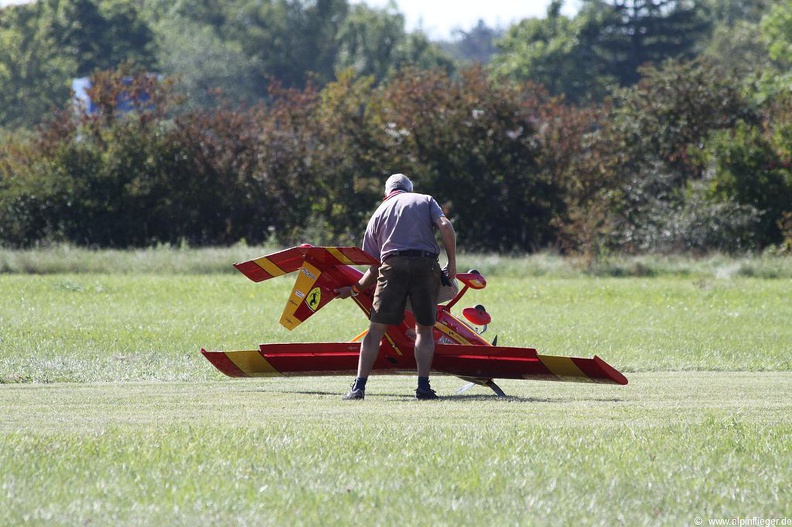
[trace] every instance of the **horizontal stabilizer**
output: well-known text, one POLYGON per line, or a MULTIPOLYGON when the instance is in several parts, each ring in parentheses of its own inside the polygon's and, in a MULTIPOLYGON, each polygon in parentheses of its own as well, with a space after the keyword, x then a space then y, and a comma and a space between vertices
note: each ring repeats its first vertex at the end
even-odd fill
POLYGON ((296 271, 301 268, 306 260, 320 266, 359 265, 376 265, 380 262, 358 247, 317 247, 306 245, 291 248, 247 261, 234 264, 237 269, 254 282, 259 282, 296 271))

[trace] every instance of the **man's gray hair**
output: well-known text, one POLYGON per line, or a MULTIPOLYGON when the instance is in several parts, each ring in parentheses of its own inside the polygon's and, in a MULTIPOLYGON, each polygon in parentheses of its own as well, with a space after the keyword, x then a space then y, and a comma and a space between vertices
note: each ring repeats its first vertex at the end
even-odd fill
POLYGON ((390 176, 386 182, 385 187, 385 196, 396 190, 402 190, 408 192, 412 192, 413 188, 413 184, 409 178, 403 174, 399 173, 390 176))

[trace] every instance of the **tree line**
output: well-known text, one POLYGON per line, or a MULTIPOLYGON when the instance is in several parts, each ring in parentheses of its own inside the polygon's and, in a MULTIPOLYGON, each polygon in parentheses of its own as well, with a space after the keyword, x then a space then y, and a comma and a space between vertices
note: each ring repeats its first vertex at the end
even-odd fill
MULTIPOLYGON (((379 11, 341 1, 107 2, 49 0, 0 12, 0 37, 11 27, 23 43, 24 27, 72 43, 76 52, 45 67, 92 74, 91 98, 100 110, 90 115, 53 96, 37 127, 13 127, 0 143, 0 244, 19 247, 63 241, 82 245, 124 247, 186 242, 197 245, 265 242, 357 243, 366 219, 379 200, 384 180, 392 171, 408 173, 420 191, 434 194, 456 225, 462 246, 470 250, 521 252, 552 248, 565 253, 712 251, 788 250, 792 239, 792 96, 789 79, 792 8, 784 2, 694 2, 663 0, 586 1, 576 17, 560 16, 560 2, 551 5, 546 19, 526 20, 502 32, 486 64, 467 65, 449 55, 446 47, 404 32, 392 8, 379 11), (64 22, 78 6, 85 10, 75 19, 130 28, 112 50, 79 38, 80 28, 64 22), (161 79, 149 75, 178 54, 183 63, 161 79), (734 61, 737 44, 749 44, 750 62, 734 61), (133 112, 118 111, 120 96, 133 102, 133 112), (165 26, 172 41, 167 55, 161 52, 165 26), (290 27, 289 54, 277 48, 290 27), (54 16, 48 30, 39 25, 47 9, 54 16), (294 27, 311 34, 310 43, 301 43, 294 27)), ((474 42, 488 31, 481 24, 455 44, 474 42)), ((12 52, 0 52, 0 80, 12 76, 2 66, 12 52)), ((17 90, 12 94, 22 102, 33 93, 17 90)))
POLYGON ((781 0, 583 0, 576 16, 561 15, 563 0, 552 1, 544 18, 529 18, 506 28, 489 28, 482 22, 469 30, 459 29, 451 42, 433 42, 422 31, 406 32, 404 17, 393 4, 380 9, 346 0, 41 0, 0 10, 0 128, 14 129, 33 126, 70 98, 70 79, 117 67, 127 60, 153 72, 178 80, 178 90, 189 94, 191 108, 216 108, 219 99, 247 105, 267 98, 267 89, 272 79, 289 88, 304 88, 308 82, 321 86, 336 79, 336 72, 352 68, 358 77, 372 76, 380 83, 401 67, 440 68, 451 74, 475 62, 487 65, 491 75, 544 85, 551 95, 562 95, 570 102, 602 102, 615 88, 635 85, 640 76, 639 67, 673 58, 693 59, 703 54, 746 77, 781 74, 788 41, 788 6, 781 0))

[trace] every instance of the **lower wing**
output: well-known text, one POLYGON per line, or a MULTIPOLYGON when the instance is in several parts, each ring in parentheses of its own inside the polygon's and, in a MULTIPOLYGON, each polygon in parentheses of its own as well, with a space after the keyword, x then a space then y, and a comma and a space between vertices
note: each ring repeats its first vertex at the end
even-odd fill
MULTIPOLYGON (((432 369, 438 373, 443 373, 469 379, 516 379, 627 384, 627 380, 622 374, 598 357, 590 359, 539 355, 534 349, 510 347, 437 344, 432 369)), ((320 375, 347 375, 356 373, 359 350, 359 343, 298 343, 262 344, 258 350, 201 352, 220 372, 233 377, 250 377, 320 375)), ((395 357, 380 352, 372 372, 382 374, 414 374, 415 363, 411 353, 395 357)))

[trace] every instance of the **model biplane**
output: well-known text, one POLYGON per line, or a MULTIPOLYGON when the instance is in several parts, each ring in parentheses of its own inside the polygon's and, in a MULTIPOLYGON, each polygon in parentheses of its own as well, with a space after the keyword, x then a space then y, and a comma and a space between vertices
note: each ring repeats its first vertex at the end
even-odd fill
MULTIPOLYGON (((477 270, 455 276, 461 285, 454 298, 437 306, 437 320, 434 330, 436 346, 432 367, 434 373, 456 376, 471 384, 489 387, 499 396, 505 395, 494 379, 520 379, 627 384, 627 378, 599 357, 585 358, 541 355, 533 348, 497 346, 497 339, 490 343, 482 335, 492 318, 482 305, 462 309, 463 320, 453 315, 451 310, 469 290, 480 290, 486 286, 486 279, 477 270)), ((356 283, 363 273, 353 266, 379 265, 378 261, 357 247, 318 247, 303 245, 233 265, 255 283, 293 272, 299 273, 279 323, 292 331, 338 296, 334 289, 356 283)), ((231 351, 200 351, 220 371, 231 377, 303 376, 312 375, 356 375, 360 341, 365 332, 348 342, 326 343, 283 343, 261 344, 257 350, 231 351)), ((413 354, 414 334, 414 318, 408 308, 401 326, 388 326, 372 374, 415 374, 416 366, 413 354)), ((352 298, 368 317, 372 305, 373 292, 373 288, 352 298)))

